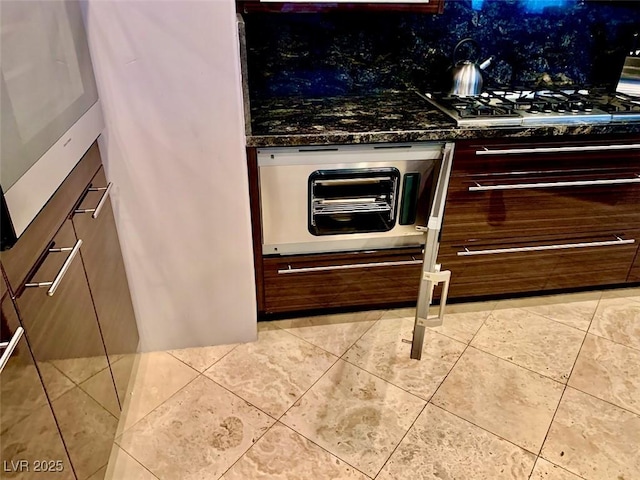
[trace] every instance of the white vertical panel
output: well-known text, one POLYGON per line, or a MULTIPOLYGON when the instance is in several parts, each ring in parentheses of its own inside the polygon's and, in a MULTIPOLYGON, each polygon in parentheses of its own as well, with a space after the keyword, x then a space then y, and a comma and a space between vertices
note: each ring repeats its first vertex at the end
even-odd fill
POLYGON ((105 116, 106 130, 100 145, 109 180, 114 183, 112 198, 144 351, 219 344, 253 340, 256 336, 256 306, 244 134, 239 53, 234 5, 233 0, 190 0, 120 1, 90 0, 85 6, 85 18, 94 68, 105 116))

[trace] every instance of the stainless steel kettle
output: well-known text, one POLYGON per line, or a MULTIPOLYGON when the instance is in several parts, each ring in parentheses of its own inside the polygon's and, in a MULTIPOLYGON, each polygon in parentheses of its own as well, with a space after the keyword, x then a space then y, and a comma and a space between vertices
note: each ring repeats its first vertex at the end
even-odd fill
POLYGON ((480 49, 478 43, 471 38, 466 38, 459 41, 453 50, 452 85, 450 92, 451 95, 462 96, 478 96, 482 91, 483 83, 482 70, 491 64, 493 57, 491 56, 479 64, 472 60, 457 60, 457 53, 459 49, 463 44, 470 43, 474 44, 478 52, 480 49))

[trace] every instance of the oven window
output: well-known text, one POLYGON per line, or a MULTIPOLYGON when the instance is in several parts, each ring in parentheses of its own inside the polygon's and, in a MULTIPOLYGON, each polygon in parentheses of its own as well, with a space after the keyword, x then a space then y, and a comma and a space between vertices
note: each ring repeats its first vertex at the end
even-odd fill
POLYGON ((386 167, 377 169, 352 169, 318 170, 309 175, 309 232, 317 236, 326 235, 380 232, 391 230, 395 226, 400 172, 395 168, 386 167))

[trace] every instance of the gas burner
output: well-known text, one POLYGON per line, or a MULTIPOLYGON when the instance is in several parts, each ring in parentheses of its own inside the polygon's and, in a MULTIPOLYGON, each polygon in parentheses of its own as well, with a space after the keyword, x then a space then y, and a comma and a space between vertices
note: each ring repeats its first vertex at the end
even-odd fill
POLYGON ((517 88, 490 88, 478 96, 466 97, 432 94, 424 98, 456 120, 458 125, 490 125, 503 126, 523 125, 528 126, 562 124, 583 124, 606 123, 618 121, 640 121, 640 97, 622 93, 609 93, 596 89, 590 89, 580 86, 537 89, 517 88))

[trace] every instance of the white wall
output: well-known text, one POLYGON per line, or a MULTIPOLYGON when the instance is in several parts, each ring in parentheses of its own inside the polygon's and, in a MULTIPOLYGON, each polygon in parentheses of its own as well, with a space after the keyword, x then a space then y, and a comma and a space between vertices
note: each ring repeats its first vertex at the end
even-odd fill
POLYGON ((112 198, 141 338, 141 349, 145 351, 249 341, 256 339, 256 306, 252 252, 237 30, 233 0, 108 0, 90 0, 84 6, 87 34, 107 127, 100 144, 108 179, 114 183, 112 198))

